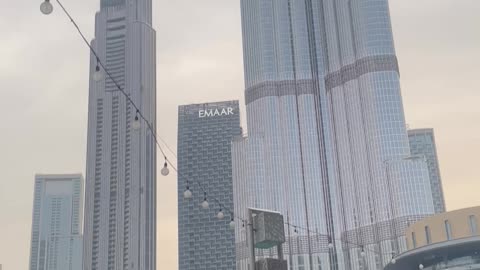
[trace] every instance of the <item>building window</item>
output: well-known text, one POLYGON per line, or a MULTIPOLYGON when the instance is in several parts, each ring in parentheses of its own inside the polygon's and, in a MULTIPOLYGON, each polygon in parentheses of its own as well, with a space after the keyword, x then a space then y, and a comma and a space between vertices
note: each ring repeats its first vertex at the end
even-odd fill
POLYGON ((471 235, 473 236, 478 234, 478 229, 477 220, 475 215, 471 215, 469 216, 469 220, 471 235))
POLYGON ((298 266, 298 270, 305 270, 305 264, 304 257, 301 255, 300 254, 297 258, 298 266))
POLYGON ((412 232, 412 240, 413 248, 416 248, 417 246, 416 236, 415 232, 412 232))
POLYGON ((452 238, 452 230, 450 222, 447 220, 445 220, 445 229, 447 240, 451 240, 452 238))
POLYGON ((318 270, 322 270, 322 265, 320 257, 321 256, 317 257, 318 270))
POLYGON ((425 226, 425 230, 426 244, 431 244, 431 234, 429 226, 425 226))

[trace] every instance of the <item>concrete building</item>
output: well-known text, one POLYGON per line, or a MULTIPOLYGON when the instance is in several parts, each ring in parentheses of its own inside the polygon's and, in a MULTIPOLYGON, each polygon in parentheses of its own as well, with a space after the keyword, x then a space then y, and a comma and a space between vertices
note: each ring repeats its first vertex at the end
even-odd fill
POLYGON ((35 180, 34 201, 32 219, 32 227, 30 257, 30 270, 82 270, 82 231, 81 229, 83 213, 83 176, 79 174, 58 175, 36 175, 35 180))
POLYGON ((98 64, 95 55, 91 56, 91 75, 89 97, 87 150, 86 196, 84 238, 84 270, 110 270, 114 269, 147 270, 156 269, 156 149, 155 141, 156 117, 156 73, 155 32, 152 26, 152 0, 101 0, 100 10, 96 15, 95 38, 91 43, 105 67, 115 80, 112 80, 98 64), (123 89, 136 106, 136 109, 120 91, 119 87, 123 89), (145 117, 145 121, 139 116, 138 111, 145 117))
POLYGON ((432 193, 433 201, 434 201, 435 213, 442 213, 446 211, 445 201, 444 196, 437 152, 434 131, 433 129, 411 129, 413 130, 408 130, 408 134, 410 143, 411 153, 414 155, 420 155, 425 156, 427 162, 432 193))
POLYGON ((227 210, 233 211, 233 199, 231 141, 236 136, 241 135, 240 120, 240 114, 238 101, 220 102, 180 106, 178 114, 178 218, 179 264, 179 270, 230 270, 235 269, 234 231, 229 226, 232 216, 227 210), (200 205, 206 198, 210 207, 204 210, 200 205), (192 193, 192 197, 188 199, 184 198, 184 192, 188 189, 192 193), (220 210, 226 216, 222 219, 216 218, 220 210))
MULTIPOLYGON (((326 0, 241 0, 248 136, 235 139, 233 150, 236 213, 244 217, 247 206, 279 211, 292 226, 286 225, 287 239, 285 250, 290 269, 372 269, 380 270, 390 261, 392 253, 399 253, 406 249, 404 232, 409 224, 434 213, 427 165, 423 157, 412 157, 407 134, 399 80, 400 75, 394 44, 389 11, 388 0, 356 0, 348 1, 326 0), (368 252, 362 256, 364 250, 375 250, 379 252, 368 252), (332 241, 333 248, 327 248, 332 241)), ((237 221, 236 237, 238 269, 248 269, 245 235, 237 221)), ((268 251, 263 256, 271 256, 276 251, 268 251)))
POLYGON ((474 270, 480 269, 480 207, 473 207, 435 215, 420 221, 407 228, 406 235, 408 246, 408 251, 396 257, 384 270, 407 270, 411 269, 438 270, 446 269, 453 270, 467 269, 474 270))

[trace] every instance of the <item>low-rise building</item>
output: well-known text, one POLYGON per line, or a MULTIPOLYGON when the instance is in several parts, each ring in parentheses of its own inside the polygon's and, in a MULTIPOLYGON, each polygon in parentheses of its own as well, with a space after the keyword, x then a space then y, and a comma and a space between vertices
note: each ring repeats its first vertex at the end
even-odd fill
POLYGON ((480 269, 480 230, 479 226, 480 218, 480 206, 438 214, 422 220, 410 226, 406 231, 406 235, 408 251, 394 258, 391 263, 386 266, 384 270, 408 270, 413 269, 436 270, 457 270, 464 269, 475 270, 480 269))

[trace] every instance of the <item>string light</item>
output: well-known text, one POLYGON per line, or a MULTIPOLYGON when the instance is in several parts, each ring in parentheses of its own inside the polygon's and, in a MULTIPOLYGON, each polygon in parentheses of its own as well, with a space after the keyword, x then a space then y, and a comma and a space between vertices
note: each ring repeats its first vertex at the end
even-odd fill
POLYGON ((217 219, 222 220, 224 217, 224 212, 223 214, 222 210, 221 208, 217 214, 217 219))
POLYGON ((332 242, 332 237, 330 236, 328 236, 328 247, 329 249, 333 249, 334 247, 333 240, 332 242))
POLYGON ((365 250, 364 252, 364 248, 365 247, 361 246, 361 251, 360 255, 363 257, 367 256, 366 255, 365 250))
POLYGON ((419 267, 419 269, 424 269, 424 265, 422 264, 420 264, 419 267))
POLYGON ((141 127, 141 123, 139 117, 139 112, 138 110, 135 116, 134 120, 132 124, 132 128, 135 130, 139 130, 141 127))
POLYGON ((229 225, 230 229, 234 230, 235 228, 235 222, 233 217, 232 217, 230 222, 229 225))
POLYGON ((167 160, 165 159, 164 167, 161 169, 161 173, 164 177, 165 176, 169 175, 169 171, 168 164, 167 160))
POLYGON ((97 82, 101 81, 103 78, 103 73, 101 71, 99 64, 99 59, 97 56, 97 62, 94 74, 93 75, 93 80, 97 82))
POLYGON ((184 198, 186 199, 190 199, 192 196, 193 195, 189 188, 188 184, 184 193, 184 198))
POLYGON ((205 191, 204 196, 204 200, 201 204, 201 207, 206 210, 207 209, 209 209, 209 204, 207 198, 207 194, 205 191))
POLYGON ((50 4, 50 0, 46 0, 40 5, 40 9, 41 11, 44 15, 48 15, 52 13, 53 11, 53 7, 51 3, 50 4))

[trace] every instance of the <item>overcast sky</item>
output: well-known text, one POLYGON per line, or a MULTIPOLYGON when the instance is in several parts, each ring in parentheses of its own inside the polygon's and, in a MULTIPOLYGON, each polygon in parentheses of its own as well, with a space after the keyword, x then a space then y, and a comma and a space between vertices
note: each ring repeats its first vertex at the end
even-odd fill
MULTIPOLYGON (((47 17, 39 13, 40 0, 29 1, 10 1, 0 9, 0 113, 2 117, 0 139, 0 264, 4 263, 4 270, 28 270, 34 178, 35 173, 85 173, 89 51, 56 4, 54 14, 47 17)), ((447 208, 451 210, 480 204, 480 164, 478 156, 480 152, 480 9, 479 0, 390 0, 397 52, 400 64, 402 88, 407 121, 412 128, 435 127, 447 208)), ((154 0, 154 27, 157 31, 158 134, 176 150, 177 105, 183 104, 234 99, 243 99, 243 73, 239 0, 154 0)), ((158 268, 165 270, 177 270, 176 179, 174 175, 164 178, 158 176, 158 268)), ((99 0, 62 0, 90 40, 93 36, 94 18, 99 0)))

